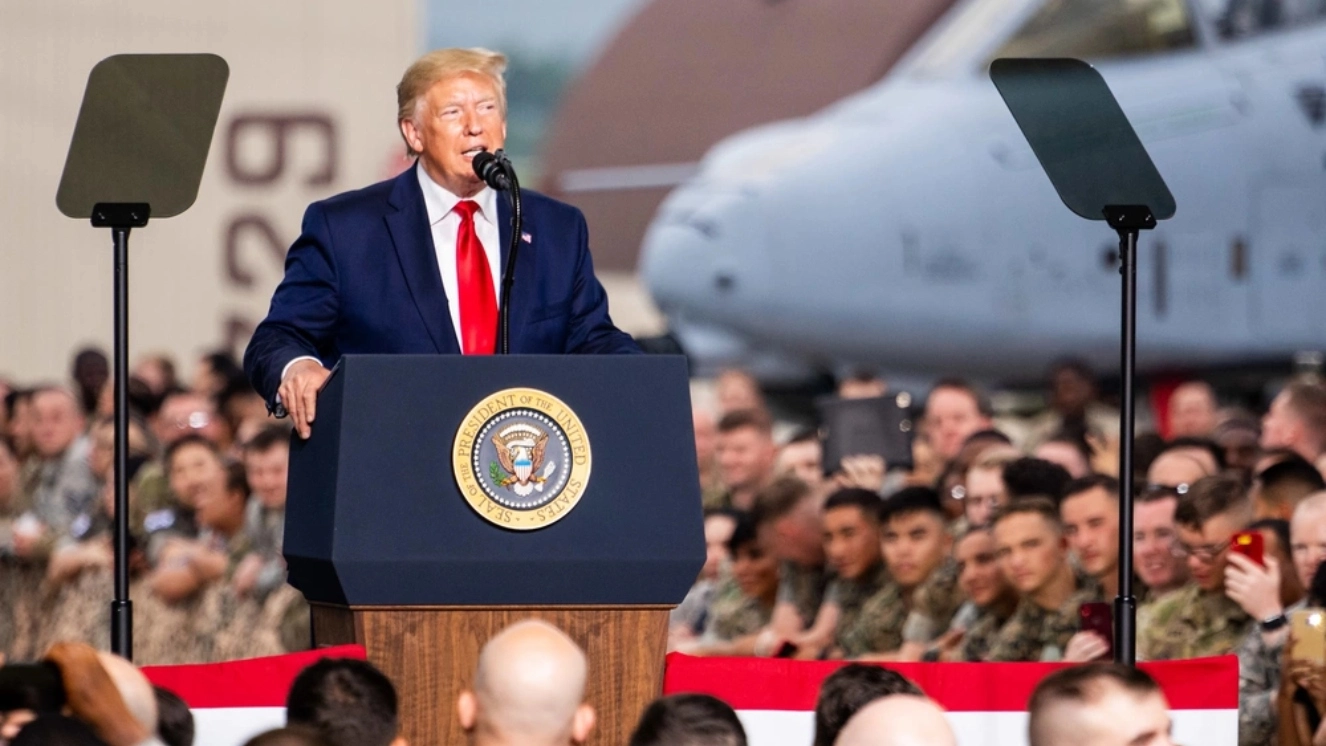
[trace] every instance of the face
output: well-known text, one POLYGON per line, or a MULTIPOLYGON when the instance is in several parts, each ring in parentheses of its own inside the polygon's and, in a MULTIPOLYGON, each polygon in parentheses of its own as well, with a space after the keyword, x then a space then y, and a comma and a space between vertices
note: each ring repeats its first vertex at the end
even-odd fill
POLYGON ((779 580, 779 566, 777 557, 758 540, 749 542, 737 547, 732 566, 733 577, 744 595, 753 598, 765 599, 773 597, 776 593, 779 580))
MULTIPOLYGON (((1209 464, 1195 453, 1196 449, 1177 449, 1160 454, 1150 466, 1147 473, 1148 484, 1175 487, 1182 485, 1191 485, 1203 477, 1215 474, 1214 463, 1209 464)), ((1211 458, 1209 454, 1204 454, 1207 460, 1211 458)))
POLYGON ((137 378, 144 382, 153 393, 160 394, 165 391, 170 382, 167 372, 160 358, 149 358, 137 363, 132 372, 132 377, 137 378))
POLYGON ((225 491, 226 476, 220 458, 210 450, 202 445, 190 444, 179 448, 173 455, 169 464, 169 482, 172 491, 183 504, 196 508, 201 500, 225 491))
POLYGON ((817 439, 786 444, 780 451, 776 460, 775 471, 781 474, 790 474, 813 488, 822 483, 822 447, 817 439))
POLYGON ((944 521, 938 515, 925 511, 892 516, 882 530, 882 553, 893 577, 903 588, 913 588, 928 578, 948 554, 951 547, 951 539, 944 521))
POLYGON ((247 496, 226 489, 225 473, 222 469, 220 484, 213 484, 200 491, 195 503, 197 520, 201 526, 213 528, 225 528, 243 524, 244 509, 247 496))
POLYGON ((1302 423, 1290 408, 1288 392, 1281 392, 1273 401, 1262 423, 1261 447, 1267 450, 1279 448, 1292 448, 1301 437, 1302 423))
POLYGON ((1033 455, 1038 458, 1060 465, 1075 479, 1083 477, 1090 473, 1090 466, 1085 455, 1079 449, 1068 443, 1052 441, 1040 445, 1035 451, 1033 455))
POLYGON ((1180 549, 1187 555, 1187 568, 1192 579, 1204 591, 1219 592, 1224 589, 1224 573, 1229 545, 1233 535, 1242 528, 1242 522, 1231 516, 1222 514, 1213 517, 1204 523, 1199 532, 1188 526, 1178 525, 1177 529, 1180 549))
POLYGON ((1169 402, 1169 410, 1171 437, 1208 437, 1214 429, 1216 424, 1216 403, 1211 397, 1209 391, 1203 387, 1185 387, 1177 389, 1169 402))
POLYGON ((1070 548, 1076 553, 1083 570, 1095 577, 1104 577, 1117 569, 1119 537, 1118 514, 1119 505, 1116 497, 1103 487, 1096 487, 1090 490, 1073 495, 1063 501, 1060 510, 1070 548))
POLYGON ((1309 509, 1297 511, 1291 524, 1291 551, 1296 572, 1303 588, 1309 588, 1318 567, 1322 561, 1326 561, 1326 509, 1309 509))
POLYGON ((216 444, 221 444, 225 438, 226 427, 209 398, 193 394, 177 394, 166 399, 157 415, 153 425, 155 434, 164 447, 191 433, 199 434, 216 444))
POLYGON ((996 549, 993 536, 989 531, 979 530, 970 532, 959 541, 954 550, 954 555, 959 571, 959 586, 968 598, 979 607, 987 607, 996 601, 1006 590, 1007 584, 1000 572, 996 560, 996 549))
POLYGON ((729 515, 716 514, 704 519, 704 532, 706 548, 706 560, 701 572, 701 578, 710 579, 716 578, 723 563, 730 559, 727 543, 731 538, 737 522, 729 515))
POLYGON ((1077 746, 1175 746, 1171 736, 1172 724, 1166 700, 1158 692, 1140 696, 1109 683, 1096 701, 1059 703, 1046 713, 1044 734, 1054 736, 1046 740, 1055 743, 1071 743, 1077 746))
POLYGON ((861 507, 854 506, 843 506, 826 511, 824 518, 824 550, 827 561, 840 577, 850 580, 860 579, 873 567, 881 561, 880 528, 877 522, 868 518, 861 507))
POLYGON ((718 441, 718 462, 721 482, 729 489, 754 489, 763 484, 771 474, 775 449, 771 437, 756 427, 741 427, 726 433, 720 433, 718 441))
POLYGON ((1021 595, 1031 595, 1045 587, 1066 562, 1066 547, 1064 539, 1052 524, 1042 515, 1031 513, 1020 513, 1006 516, 993 527, 999 570, 1021 595))
POLYGON ((1247 473, 1252 471, 1260 452, 1258 435, 1255 431, 1239 428, 1234 428, 1221 434, 1217 441, 1225 456, 1226 464, 1231 468, 1247 473))
POLYGON ((965 488, 965 514, 971 526, 986 526, 995 510, 1007 502, 1007 497, 1001 471, 997 468, 973 468, 968 473, 965 488))
POLYGON ((485 75, 466 72, 442 80, 434 84, 421 98, 414 118, 400 121, 401 130, 411 149, 419 155, 421 167, 440 185, 459 197, 471 197, 483 188, 483 183, 474 172, 472 164, 474 156, 482 150, 492 152, 503 147, 506 133, 505 116, 495 82, 485 75))
POLYGON ((932 444, 943 459, 948 460, 957 456, 964 442, 970 435, 990 427, 990 420, 980 413, 977 401, 968 391, 950 388, 940 388, 932 392, 927 400, 925 417, 926 431, 932 444))
POLYGON ((44 458, 53 458, 62 454, 84 429, 85 421, 79 411, 77 403, 69 396, 63 392, 55 391, 43 391, 33 396, 33 444, 38 454, 44 458))
POLYGON ((263 452, 247 453, 244 457, 244 466, 247 479, 254 494, 264 507, 271 509, 281 508, 285 505, 288 473, 289 447, 283 443, 263 452))
POLYGON ((1151 588, 1171 588, 1182 584, 1187 578, 1186 563, 1181 554, 1176 553, 1177 531, 1174 521, 1177 498, 1167 497, 1159 500, 1136 503, 1134 509, 1134 528, 1133 547, 1136 572, 1144 584, 1151 588))

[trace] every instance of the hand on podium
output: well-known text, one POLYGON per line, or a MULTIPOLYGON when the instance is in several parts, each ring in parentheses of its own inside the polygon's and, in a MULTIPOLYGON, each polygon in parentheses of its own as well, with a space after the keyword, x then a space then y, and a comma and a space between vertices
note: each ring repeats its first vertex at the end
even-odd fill
POLYGON ((311 433, 311 426, 315 418, 317 394, 330 376, 330 371, 314 359, 300 359, 292 363, 286 371, 278 391, 281 402, 292 419, 295 429, 301 438, 307 439, 311 433))

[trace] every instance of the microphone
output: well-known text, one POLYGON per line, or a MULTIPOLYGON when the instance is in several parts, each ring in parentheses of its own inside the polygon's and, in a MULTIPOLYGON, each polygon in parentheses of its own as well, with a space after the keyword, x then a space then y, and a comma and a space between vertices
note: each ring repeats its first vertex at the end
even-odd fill
POLYGON ((502 151, 498 150, 496 154, 485 151, 481 151, 474 156, 472 163, 475 174, 495 190, 506 191, 511 188, 511 181, 508 175, 509 162, 502 151))

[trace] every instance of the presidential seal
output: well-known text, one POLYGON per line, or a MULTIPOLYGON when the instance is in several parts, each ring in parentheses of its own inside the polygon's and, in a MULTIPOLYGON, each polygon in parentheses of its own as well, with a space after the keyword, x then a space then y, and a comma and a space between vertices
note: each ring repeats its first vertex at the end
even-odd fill
POLYGON ((566 516, 580 501, 590 476, 592 458, 588 439, 580 419, 566 404, 550 394, 535 389, 517 388, 502 390, 480 401, 463 420, 453 446, 453 471, 462 496, 481 517, 501 527, 516 530, 532 530, 546 527, 566 516))

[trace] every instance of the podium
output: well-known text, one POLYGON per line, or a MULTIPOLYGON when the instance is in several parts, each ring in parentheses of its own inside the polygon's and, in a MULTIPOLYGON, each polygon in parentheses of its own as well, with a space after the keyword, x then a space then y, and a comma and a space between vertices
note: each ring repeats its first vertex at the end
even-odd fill
POLYGON ((341 358, 320 395, 311 438, 292 443, 284 550, 291 583, 311 601, 314 645, 362 644, 370 660, 395 681, 401 700, 402 732, 414 746, 465 742, 453 709, 457 695, 470 685, 480 648, 492 635, 522 618, 543 618, 568 632, 589 657, 588 699, 600 716, 590 744, 624 744, 643 709, 661 690, 669 610, 683 599, 704 561, 702 521, 685 359, 672 356, 467 356, 349 355, 341 358))

